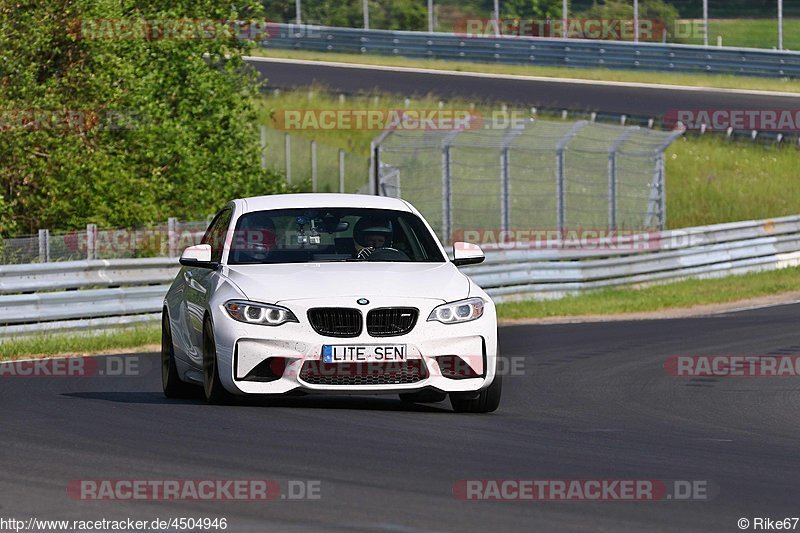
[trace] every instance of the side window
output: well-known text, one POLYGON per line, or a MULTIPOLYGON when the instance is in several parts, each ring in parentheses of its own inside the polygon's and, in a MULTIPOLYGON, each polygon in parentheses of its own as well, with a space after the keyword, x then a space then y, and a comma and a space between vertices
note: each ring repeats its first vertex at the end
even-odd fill
POLYGON ((220 262, 222 258, 224 244, 227 232, 232 216, 232 209, 226 208, 217 215, 211 223, 201 242, 203 244, 210 244, 212 249, 211 260, 215 262, 220 262))

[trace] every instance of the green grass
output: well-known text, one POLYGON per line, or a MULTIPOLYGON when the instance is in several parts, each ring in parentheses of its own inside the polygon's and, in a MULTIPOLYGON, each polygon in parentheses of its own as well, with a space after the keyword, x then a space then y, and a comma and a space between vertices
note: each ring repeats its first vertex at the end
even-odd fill
POLYGON ((484 73, 566 78, 623 82, 650 83, 699 87, 706 87, 730 89, 740 89, 800 93, 800 80, 763 78, 726 75, 682 74, 625 71, 621 70, 568 68, 562 67, 544 67, 520 65, 506 65, 471 62, 458 62, 438 60, 416 59, 391 56, 347 54, 303 51, 269 50, 253 50, 253 55, 268 57, 340 62, 351 63, 484 73))
POLYGON ((551 301, 531 301, 498 304, 498 316, 502 319, 545 318, 547 317, 601 315, 644 312, 690 307, 697 305, 723 303, 800 290, 800 268, 788 268, 782 270, 733 276, 718 279, 690 280, 638 289, 632 288, 619 288, 602 290, 551 301))
POLYGON ((728 222, 800 214, 800 170, 798 166, 800 155, 794 146, 761 145, 748 142, 735 142, 716 136, 689 136, 678 140, 666 152, 667 198, 667 218, 670 229, 728 222))
POLYGON ((160 326, 143 326, 106 332, 96 335, 66 334, 51 334, 11 339, 0 342, 0 361, 19 358, 27 356, 73 354, 86 354, 118 349, 137 348, 160 343, 160 326))
MULTIPOLYGON (((777 15, 771 18, 759 19, 709 19, 709 45, 717 46, 718 35, 722 37, 722 46, 761 48, 773 49, 778 47, 778 25, 777 15)), ((792 18, 785 18, 784 23, 784 48, 790 50, 800 50, 800 19, 792 18)), ((687 44, 703 44, 702 35, 694 35, 681 41, 687 44)))

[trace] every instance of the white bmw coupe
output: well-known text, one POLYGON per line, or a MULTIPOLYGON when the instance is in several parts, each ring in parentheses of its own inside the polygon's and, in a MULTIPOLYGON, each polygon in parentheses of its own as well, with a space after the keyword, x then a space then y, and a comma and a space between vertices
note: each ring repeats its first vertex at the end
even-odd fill
POLYGON ((167 397, 189 396, 195 386, 202 386, 209 403, 226 403, 237 396, 300 393, 395 395, 408 402, 437 402, 449 397, 455 412, 490 412, 497 409, 501 395, 501 380, 497 368, 497 330, 495 306, 487 294, 457 267, 482 262, 485 256, 478 246, 455 242, 451 261, 428 223, 413 206, 402 200, 375 196, 335 194, 289 194, 233 200, 214 217, 200 244, 186 249, 180 260, 182 267, 164 299, 162 326, 162 387, 167 397))

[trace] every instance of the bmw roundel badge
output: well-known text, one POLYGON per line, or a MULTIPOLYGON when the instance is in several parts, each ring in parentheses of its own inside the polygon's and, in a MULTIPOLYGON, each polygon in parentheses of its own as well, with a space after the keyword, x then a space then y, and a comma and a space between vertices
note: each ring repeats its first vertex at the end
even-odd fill
POLYGON ((357 300, 357 303, 360 305, 365 305, 369 304, 369 300, 365 298, 361 298, 357 300))

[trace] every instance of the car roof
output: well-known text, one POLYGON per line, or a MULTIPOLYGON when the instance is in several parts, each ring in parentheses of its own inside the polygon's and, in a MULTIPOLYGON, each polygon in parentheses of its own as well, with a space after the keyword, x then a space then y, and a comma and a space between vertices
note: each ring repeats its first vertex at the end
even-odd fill
POLYGON ((402 200, 388 197, 356 194, 328 193, 300 193, 296 194, 281 194, 244 198, 240 199, 244 213, 256 211, 281 209, 304 208, 340 207, 385 209, 412 212, 408 204, 402 200))

